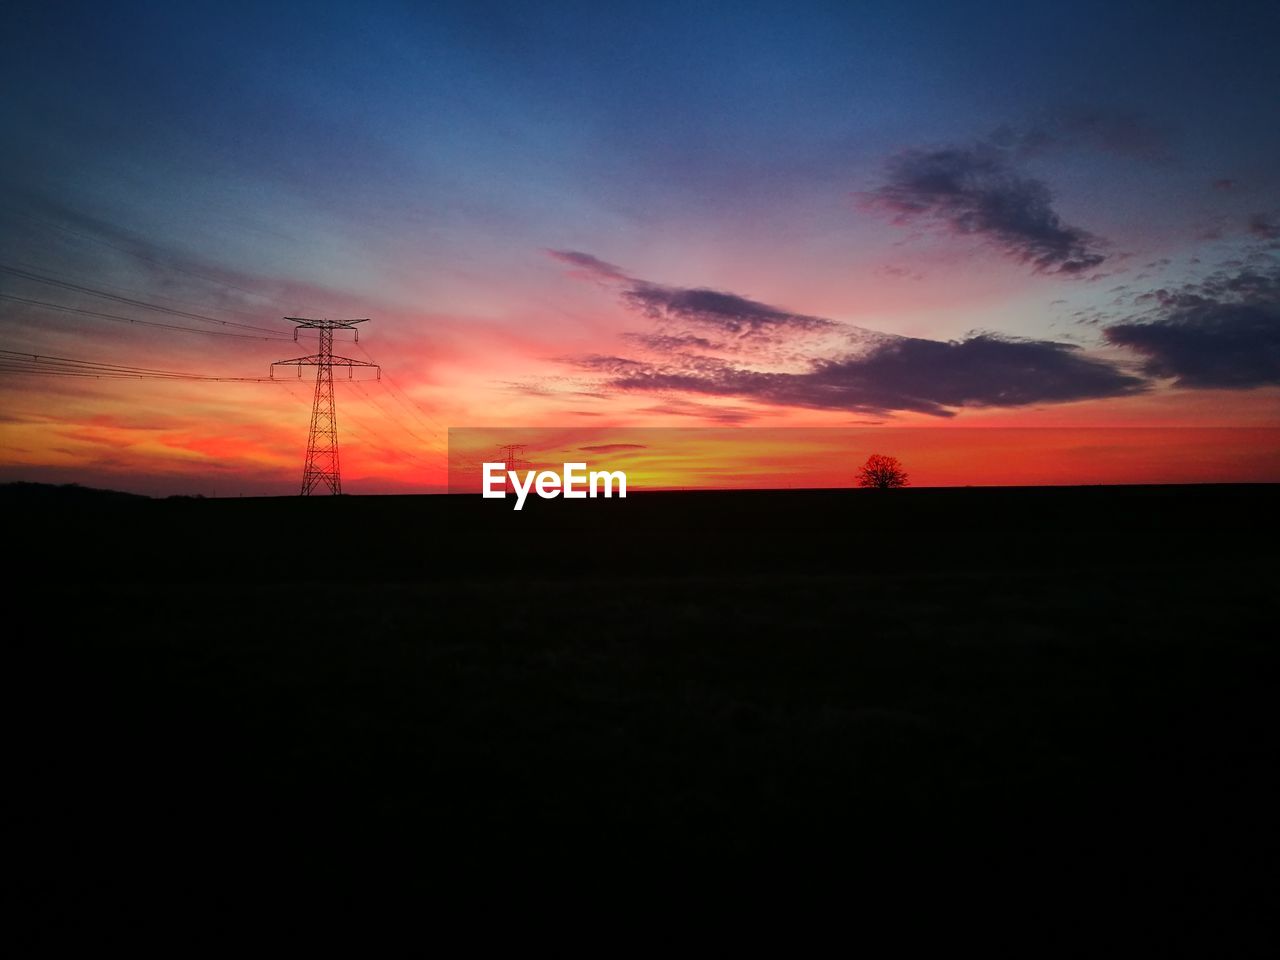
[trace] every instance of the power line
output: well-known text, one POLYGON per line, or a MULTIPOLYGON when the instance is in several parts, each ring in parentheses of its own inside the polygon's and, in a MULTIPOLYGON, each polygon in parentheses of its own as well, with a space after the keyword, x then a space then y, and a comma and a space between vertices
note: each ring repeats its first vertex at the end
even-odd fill
MULTIPOLYGON (((223 377, 135 365, 110 363, 60 356, 0 349, 0 374, 36 375, 45 377, 105 380, 267 383, 282 385, 291 397, 307 403, 294 391, 291 380, 278 378, 223 377)), ((413 463, 420 469, 432 471, 447 467, 447 458, 438 451, 424 451, 439 459, 432 462, 396 443, 348 410, 348 428, 369 447, 384 456, 413 463), (351 421, 360 428, 352 429, 351 421), (375 438, 370 440, 365 431, 375 438)), ((421 440, 372 399, 358 381, 352 381, 377 409, 416 439, 421 440)), ((313 402, 313 429, 309 435, 308 452, 324 445, 317 443, 314 420, 315 406, 313 402)), ((330 406, 332 403, 332 379, 326 392, 320 376, 321 385, 316 396, 327 393, 330 406)), ((337 464, 335 456, 333 464, 336 471, 337 464)))
MULTIPOLYGON (((132 365, 116 364, 40 354, 32 354, 0 349, 0 372, 32 374, 53 377, 82 378, 104 380, 168 380, 183 381, 272 383, 284 386, 290 395, 304 403, 310 403, 295 393, 290 380, 275 378, 220 377, 132 365)), ((353 430, 368 446, 414 461, 419 467, 433 470, 439 467, 441 463, 433 463, 400 446, 364 421, 348 413, 348 418, 358 424, 361 430, 353 430), (367 431, 377 439, 370 440, 363 432, 367 431)), ((434 453, 443 459, 443 454, 434 453)))
POLYGON ((349 409, 346 418, 353 420, 365 430, 375 435, 385 447, 417 462, 421 466, 433 469, 443 463, 447 463, 447 459, 444 454, 438 451, 425 450, 424 453, 439 458, 439 462, 433 463, 422 456, 410 450, 388 437, 379 429, 374 427, 368 422, 358 418, 349 409))
MULTIPOLYGON (((404 423, 388 409, 384 407, 366 390, 361 381, 351 381, 368 401, 373 406, 388 420, 409 436, 426 447, 430 448, 432 441, 422 437, 404 423)), ((371 354, 361 346, 361 350, 369 360, 373 360, 371 354)), ((385 373, 379 366, 380 376, 377 382, 381 382, 381 375, 385 373)), ((431 451, 434 455, 444 457, 437 451, 431 451)), ((429 427, 425 427, 429 432, 433 432, 429 427)), ((395 393, 389 394, 395 399, 395 393)))
POLYGON ((277 330, 175 309, 115 294, 6 265, 0 263, 0 271, 15 277, 62 288, 174 316, 220 325, 246 329, 278 335, 277 330))
MULTIPOLYGON (((396 397, 395 391, 399 391, 412 406, 407 406, 404 401, 397 400, 416 417, 414 410, 418 410, 431 421, 437 429, 444 430, 443 426, 418 405, 407 392, 401 389, 390 373, 384 370, 384 374, 388 382, 394 390, 389 390, 392 396, 396 397)), ((357 341, 357 348, 371 361, 375 360, 364 346, 357 341)), ((419 422, 427 429, 431 431, 432 427, 422 422, 419 417, 419 422)))
POLYGON ((226 280, 204 274, 186 267, 151 256, 138 250, 124 247, 98 236, 76 230, 53 220, 9 207, 8 213, 41 224, 82 240, 89 241, 162 268, 176 271, 206 282, 221 285, 236 291, 271 301, 271 297, 232 283, 226 280))
POLYGON ((98 378, 172 380, 212 382, 272 382, 270 378, 229 377, 195 374, 187 372, 107 363, 73 358, 0 349, 0 371, 44 375, 78 376, 98 378))
MULTIPOLYGON (((413 461, 420 467, 427 469, 437 469, 441 464, 428 462, 385 436, 382 432, 357 416, 348 408, 344 414, 344 421, 347 425, 344 429, 350 430, 369 447, 378 451, 384 455, 395 454, 413 461), (353 429, 352 423, 356 424, 361 429, 353 429)), ((293 398, 310 407, 312 401, 299 395, 293 388, 293 381, 286 380, 275 381, 284 385, 293 398)))
MULTIPOLYGON (((226 377, 0 349, 0 374, 34 375, 48 377, 130 380, 168 380, 194 382, 285 382, 274 379, 274 366, 286 365, 303 366, 317 367, 310 429, 302 485, 303 496, 324 485, 333 494, 341 493, 336 414, 332 369, 333 365, 372 367, 382 371, 367 350, 360 346, 369 362, 334 355, 332 350, 334 329, 357 329, 365 320, 335 321, 285 317, 296 324, 294 341, 299 329, 312 328, 320 330, 320 349, 317 354, 272 363, 272 377, 226 377)), ((35 272, 17 266, 0 264, 0 273, 27 280, 179 318, 262 333, 268 336, 209 330, 115 314, 45 300, 0 293, 0 300, 81 316, 178 331, 266 341, 289 341, 275 330, 169 307, 35 272)), ((433 443, 419 435, 379 402, 357 381, 353 381, 364 397, 386 418, 427 449, 433 443)), ((417 404, 396 384, 387 391, 428 433, 436 433, 419 417, 417 404)), ((385 448, 430 470, 438 467, 383 437, 385 448)), ((429 452, 447 464, 447 459, 438 450, 429 452)))
POLYGON ((375 441, 371 442, 366 436, 361 438, 372 447, 381 447, 382 452, 398 454, 402 458, 406 458, 421 468, 433 470, 448 462, 443 460, 435 463, 427 460, 388 438, 380 431, 348 410, 344 415, 344 422, 354 422, 361 430, 366 431, 374 437, 375 441))
MULTIPOLYGON (((88 316, 118 322, 142 325, 185 332, 245 339, 280 342, 290 340, 268 329, 181 311, 118 295, 9 266, 0 265, 0 271, 26 279, 49 284, 173 315, 247 329, 262 330, 273 335, 264 337, 220 331, 209 331, 156 321, 142 320, 45 301, 0 293, 1 299, 77 315, 88 316)), ((438 434, 443 428, 413 400, 403 388, 388 375, 389 384, 388 395, 429 433, 438 434), (424 420, 423 415, 431 420, 434 427, 424 420)), ((366 396, 380 411, 418 441, 427 444, 431 443, 419 436, 382 407, 366 391, 366 396)), ((357 341, 358 348, 376 366, 373 356, 357 341)), ((248 380, 257 378, 215 378, 220 380, 227 379, 248 380)))
POLYGON ((356 382, 357 387, 364 397, 388 419, 416 441, 429 447, 431 442, 416 433, 380 404, 376 400, 364 387, 361 383, 356 382))
POLYGON ((433 418, 427 417, 431 420, 430 424, 416 413, 417 406, 399 386, 391 381, 388 375, 387 393, 416 420, 419 425, 434 435, 439 436, 445 429, 433 418), (407 398, 409 402, 401 399, 401 394, 407 398))
MULTIPOLYGON (((129 249, 118 245, 102 237, 78 231, 49 219, 9 206, 8 213, 36 223, 40 223, 71 236, 97 244, 166 269, 174 270, 200 280, 222 286, 232 290, 276 304, 286 309, 297 309, 296 304, 292 307, 276 297, 238 285, 227 280, 206 274, 144 253, 136 249, 129 249)), ((246 311, 233 309, 232 312, 248 315, 246 311)))
POLYGON ((99 312, 50 302, 0 293, 0 299, 13 302, 36 306, 68 313, 127 323, 167 329, 210 336, 216 336, 263 341, 289 341, 290 338, 282 336, 264 336, 188 327, 157 321, 144 320, 99 312))

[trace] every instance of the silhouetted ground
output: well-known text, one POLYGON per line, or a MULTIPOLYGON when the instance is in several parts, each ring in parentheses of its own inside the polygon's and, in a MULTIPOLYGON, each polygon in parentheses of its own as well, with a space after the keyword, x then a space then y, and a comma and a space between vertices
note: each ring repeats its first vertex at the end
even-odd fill
POLYGON ((1173 926, 1211 924, 1228 908, 1232 933, 1269 894, 1256 879, 1275 855, 1275 795, 1269 782, 1276 755, 1276 487, 1160 487, 646 494, 618 501, 508 503, 444 497, 160 501, 0 494, 17 566, 14 593, 20 819, 44 853, 34 877, 67 905, 112 889, 120 863, 139 864, 184 889, 225 870, 249 883, 267 862, 338 875, 351 857, 387 851, 436 881, 544 864, 590 864, 596 878, 642 860, 676 872, 737 868, 797 879, 821 862, 845 872, 896 863, 920 884, 972 884, 985 873, 1072 886, 1080 896, 1159 901, 1173 926))

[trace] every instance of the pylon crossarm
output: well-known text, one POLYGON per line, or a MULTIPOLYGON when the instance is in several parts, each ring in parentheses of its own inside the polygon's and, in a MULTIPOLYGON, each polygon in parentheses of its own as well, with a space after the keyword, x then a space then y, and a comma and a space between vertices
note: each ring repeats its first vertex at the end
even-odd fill
POLYGON ((378 367, 378 364, 334 355, 330 359, 314 355, 310 356, 272 362, 272 366, 281 365, 315 365, 328 364, 340 366, 378 367))
POLYGON ((285 320, 296 323, 306 328, 347 328, 359 323, 369 322, 369 318, 353 319, 340 321, 334 320, 291 317, 284 317, 285 320))

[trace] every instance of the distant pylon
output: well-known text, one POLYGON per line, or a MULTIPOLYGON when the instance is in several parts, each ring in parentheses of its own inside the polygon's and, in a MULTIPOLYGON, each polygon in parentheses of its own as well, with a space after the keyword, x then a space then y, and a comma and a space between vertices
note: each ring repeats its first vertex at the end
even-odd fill
POLYGON ((503 455, 503 462, 506 469, 511 470, 527 469, 532 465, 521 456, 525 448, 526 444, 508 444, 497 447, 503 455))
POLYGON ((300 495, 309 496, 319 488, 327 488, 328 493, 336 495, 342 493, 335 401, 333 387, 333 365, 346 366, 351 380, 353 367, 371 367, 377 369, 380 380, 380 367, 373 363, 332 355, 333 333, 334 329, 353 329, 358 343, 358 324, 368 322, 368 318, 342 321, 318 320, 294 317, 285 318, 295 323, 294 340, 298 340, 298 330, 316 328, 319 332, 319 352, 313 355, 274 362, 270 373, 274 378, 274 367, 280 365, 297 365, 300 379, 303 366, 315 366, 317 370, 307 450, 300 495))

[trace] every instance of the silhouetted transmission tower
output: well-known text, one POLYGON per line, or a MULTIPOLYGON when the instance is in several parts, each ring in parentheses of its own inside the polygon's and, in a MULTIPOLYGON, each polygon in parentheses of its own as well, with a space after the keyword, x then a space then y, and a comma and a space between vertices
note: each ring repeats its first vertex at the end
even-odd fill
POLYGON ((529 469, 532 465, 521 456, 525 450, 526 444, 508 444, 497 447, 503 456, 504 467, 508 470, 516 470, 529 469))
POLYGON ((317 370, 308 444, 300 495, 311 495, 317 488, 326 487, 331 494, 341 494, 341 485, 336 413, 333 386, 333 365, 346 366, 351 380, 354 367, 372 367, 381 372, 378 364, 335 355, 332 351, 334 329, 352 329, 358 342, 358 324, 368 322, 368 318, 340 321, 287 317, 283 318, 295 323, 294 340, 301 329, 317 329, 319 333, 319 352, 313 355, 273 362, 270 373, 274 377, 274 366, 291 365, 298 367, 298 378, 302 377, 302 366, 315 366, 317 370))

